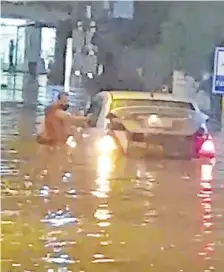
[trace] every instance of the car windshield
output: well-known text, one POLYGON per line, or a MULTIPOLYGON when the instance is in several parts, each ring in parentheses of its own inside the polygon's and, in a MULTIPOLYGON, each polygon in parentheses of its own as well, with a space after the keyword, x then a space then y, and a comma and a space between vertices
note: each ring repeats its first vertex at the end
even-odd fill
POLYGON ((178 118, 194 118, 197 113, 194 111, 188 109, 176 107, 161 107, 153 106, 149 107, 141 106, 130 106, 128 107, 116 108, 112 110, 111 111, 112 114, 120 119, 141 119, 148 118, 149 115, 155 114, 161 117, 178 118))
POLYGON ((148 129, 151 127, 156 128, 173 130, 181 132, 185 131, 189 131, 194 132, 198 129, 203 121, 201 116, 196 112, 188 109, 171 107, 155 107, 157 106, 145 107, 131 106, 129 107, 117 108, 111 111, 111 118, 118 118, 126 127, 134 129, 138 128, 139 129, 148 129))
POLYGON ((111 110, 117 108, 121 107, 138 106, 149 106, 162 107, 179 108, 193 110, 195 110, 192 104, 187 102, 177 101, 155 100, 157 99, 149 100, 151 99, 114 99, 112 103, 111 110))

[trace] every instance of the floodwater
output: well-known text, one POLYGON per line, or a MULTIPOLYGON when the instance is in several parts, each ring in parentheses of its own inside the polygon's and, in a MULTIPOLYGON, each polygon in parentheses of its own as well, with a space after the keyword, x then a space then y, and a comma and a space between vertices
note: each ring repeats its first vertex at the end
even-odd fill
POLYGON ((216 133, 215 138, 218 154, 214 169, 205 162, 137 159, 121 159, 115 162, 110 156, 98 156, 90 157, 85 154, 86 144, 84 140, 74 151, 70 167, 66 168, 59 181, 49 182, 45 169, 34 179, 30 180, 29 176, 35 165, 37 146, 32 135, 35 130, 35 125, 43 111, 43 106, 23 105, 7 98, 1 105, 1 137, 2 143, 1 180, 2 206, 1 214, 2 226, 1 247, 2 272, 32 271, 49 272, 57 271, 98 272, 181 272, 206 272, 211 271, 224 272, 224 164, 222 156, 224 150, 223 133, 216 133))

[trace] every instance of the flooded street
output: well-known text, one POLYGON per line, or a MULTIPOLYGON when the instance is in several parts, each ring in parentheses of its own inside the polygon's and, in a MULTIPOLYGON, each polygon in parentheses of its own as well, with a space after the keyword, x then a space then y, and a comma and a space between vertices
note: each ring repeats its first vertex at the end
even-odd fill
POLYGON ((215 167, 212 173, 208 165, 194 161, 177 161, 142 159, 122 159, 116 162, 109 157, 89 157, 85 153, 85 142, 81 143, 74 151, 72 167, 65 171, 59 183, 49 183, 44 169, 37 179, 30 181, 29 176, 38 150, 32 135, 43 111, 46 93, 39 87, 38 106, 20 103, 23 96, 22 91, 2 91, 1 120, 2 160, 1 164, 2 222, 2 272, 38 271, 108 272, 169 272, 195 272, 224 271, 224 194, 224 133, 215 133, 216 148, 218 153, 215 167))

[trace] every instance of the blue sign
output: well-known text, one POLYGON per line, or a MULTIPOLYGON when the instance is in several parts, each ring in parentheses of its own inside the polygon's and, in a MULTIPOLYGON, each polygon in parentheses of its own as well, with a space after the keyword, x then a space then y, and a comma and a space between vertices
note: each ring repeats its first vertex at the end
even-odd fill
POLYGON ((224 47, 217 47, 215 51, 214 66, 213 82, 212 89, 212 93, 215 94, 224 94, 224 47))

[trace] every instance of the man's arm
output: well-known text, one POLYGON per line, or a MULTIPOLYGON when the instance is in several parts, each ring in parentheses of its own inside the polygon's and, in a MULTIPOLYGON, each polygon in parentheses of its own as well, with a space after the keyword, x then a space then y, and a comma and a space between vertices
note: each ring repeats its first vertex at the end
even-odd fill
POLYGON ((79 127, 83 127, 87 126, 87 125, 89 118, 85 116, 82 116, 72 115, 72 113, 69 117, 69 121, 70 119, 71 121, 75 126, 79 127))
POLYGON ((66 121, 66 120, 71 122, 74 125, 78 127, 81 127, 86 126, 87 122, 88 122, 89 118, 84 116, 80 116, 68 113, 62 110, 57 110, 56 112, 56 116, 60 119, 66 121))

